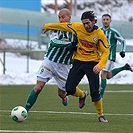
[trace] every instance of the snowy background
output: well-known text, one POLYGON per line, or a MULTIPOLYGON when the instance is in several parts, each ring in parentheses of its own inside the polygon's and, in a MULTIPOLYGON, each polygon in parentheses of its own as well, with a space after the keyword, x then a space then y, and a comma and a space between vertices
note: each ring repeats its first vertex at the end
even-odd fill
MULTIPOLYGON (((2 66, 3 58, 3 53, 0 53, 0 85, 9 85, 16 84, 20 85, 21 84, 36 84, 36 75, 40 65, 41 65, 42 60, 36 60, 30 59, 29 62, 29 73, 27 73, 27 57, 18 53, 17 54, 11 53, 6 53, 6 70, 4 75, 3 72, 3 64, 2 66)), ((125 1, 127 2, 121 0, 121 2, 124 3, 124 6, 117 8, 115 7, 111 10, 112 5, 117 3, 111 2, 113 4, 105 6, 103 11, 97 12, 97 14, 100 19, 101 15, 100 13, 104 14, 106 10, 109 14, 111 12, 113 20, 123 20, 124 17, 126 21, 133 17, 133 12, 132 14, 133 9, 133 1, 131 1, 132 4, 130 4, 130 2, 125 1), (126 10, 128 13, 123 12, 126 10)), ((133 73, 129 71, 123 71, 111 79, 107 81, 109 85, 110 84, 133 84, 133 73)), ((116 67, 122 66, 128 63, 133 67, 133 53, 128 53, 127 51, 125 58, 121 58, 118 52, 116 61, 115 66, 116 67)), ((21 49, 25 49, 27 42, 16 40, 6 40, 7 42, 8 47, 15 48, 13 49, 18 49, 18 47, 21 49)), ((81 6, 84 9, 82 10, 77 10, 77 14, 79 15, 85 10, 87 10, 87 7, 84 7, 84 2, 88 0, 78 0, 77 1, 78 2, 77 4, 81 6)), ((46 5, 51 3, 52 3, 52 5, 54 0, 42 0, 42 5, 46 5)), ((35 42, 30 42, 33 49, 36 49, 37 47, 37 43, 35 42)), ((133 40, 130 40, 126 39, 127 46, 128 45, 132 45, 133 47, 133 40)), ((88 83, 86 77, 84 77, 81 82, 85 84, 88 83)), ((53 79, 49 81, 48 84, 56 84, 55 80, 53 79)), ((58 0, 58 4, 60 5, 64 4, 64 0, 58 0)), ((47 8, 47 12, 49 12, 53 13, 54 11, 53 9, 49 8, 47 8)), ((100 9, 100 4, 96 4, 95 10, 96 9, 100 9)), ((44 50, 47 48, 43 47, 41 48, 44 50)), ((91 1, 94 2, 93 0, 89 0, 91 3, 91 1)), ((106 1, 104 0, 99 0, 99 1, 106 1)), ((98 0, 96 0, 95 1, 96 2, 98 2, 98 0)))
MULTIPOLYGON (((0 85, 8 85, 19 84, 17 85, 24 84, 35 84, 36 82, 36 75, 40 65, 41 65, 42 60, 37 60, 29 59, 29 73, 27 73, 27 58, 26 54, 25 57, 23 54, 23 56, 19 53, 13 54, 15 53, 6 53, 6 70, 4 75, 3 72, 3 66, 1 61, 0 64, 0 85)), ((107 81, 109 85, 110 84, 133 84, 133 72, 127 71, 123 71, 111 79, 107 81)), ((133 53, 128 53, 127 51, 125 58, 121 58, 119 54, 120 53, 117 53, 117 57, 115 65, 115 67, 117 67, 125 65, 127 63, 129 63, 133 68, 133 53)), ((81 82, 81 84, 85 84, 88 83, 86 77, 84 77, 81 82)), ((49 81, 48 84, 55 84, 55 80, 53 79, 49 81)), ((15 46, 15 43, 17 46, 17 42, 16 40, 14 44, 13 43, 11 40, 8 40, 9 44, 11 41, 13 45, 14 48, 15 46)), ((127 40, 127 43, 131 44, 129 45, 133 44, 133 40, 127 40)), ((3 53, 0 53, 0 56, 2 62, 3 60, 3 53)), ((22 42, 20 43, 23 43, 23 47, 24 47, 24 43, 26 47, 26 43, 22 42)))

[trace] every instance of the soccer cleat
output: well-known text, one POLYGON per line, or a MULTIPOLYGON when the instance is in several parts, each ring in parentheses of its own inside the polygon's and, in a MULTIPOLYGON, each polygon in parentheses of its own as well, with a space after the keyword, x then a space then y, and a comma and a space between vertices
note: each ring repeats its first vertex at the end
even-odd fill
POLYGON ((133 69, 127 62, 124 66, 126 69, 127 70, 131 71, 132 73, 133 71, 133 69))
POLYGON ((83 108, 85 106, 85 102, 87 95, 88 97, 88 92, 86 91, 84 91, 85 95, 83 98, 79 98, 79 108, 83 108))
POLYGON ((68 104, 69 99, 68 96, 64 97, 62 100, 62 104, 65 106, 69 105, 68 104))
POLYGON ((103 122, 107 123, 109 121, 103 116, 101 116, 98 118, 99 122, 103 122))

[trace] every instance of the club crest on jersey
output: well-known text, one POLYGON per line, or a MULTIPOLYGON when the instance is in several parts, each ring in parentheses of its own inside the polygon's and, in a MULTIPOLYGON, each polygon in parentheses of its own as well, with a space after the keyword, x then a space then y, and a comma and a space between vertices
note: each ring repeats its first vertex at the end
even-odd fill
POLYGON ((98 40, 99 39, 95 37, 93 38, 94 42, 97 42, 98 40))

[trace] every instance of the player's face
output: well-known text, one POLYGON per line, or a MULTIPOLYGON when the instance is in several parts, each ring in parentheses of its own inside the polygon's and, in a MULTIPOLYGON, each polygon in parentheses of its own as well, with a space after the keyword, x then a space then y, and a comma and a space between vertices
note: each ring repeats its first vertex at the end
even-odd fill
POLYGON ((103 26, 104 28, 108 28, 109 27, 111 22, 111 18, 108 16, 103 16, 102 19, 103 26))
POLYGON ((83 22, 84 28, 85 28, 87 32, 92 32, 95 22, 96 21, 91 21, 88 19, 82 19, 82 24, 83 22))
POLYGON ((66 22, 70 22, 71 17, 65 12, 63 11, 61 12, 60 12, 58 16, 60 23, 66 22))

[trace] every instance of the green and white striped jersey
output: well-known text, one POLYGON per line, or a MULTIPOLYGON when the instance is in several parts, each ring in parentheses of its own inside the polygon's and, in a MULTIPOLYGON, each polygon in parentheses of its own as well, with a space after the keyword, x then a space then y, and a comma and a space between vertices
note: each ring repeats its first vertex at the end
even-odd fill
POLYGON ((54 62, 58 63, 67 64, 71 64, 73 60, 72 61, 72 56, 74 51, 67 50, 69 49, 67 48, 72 46, 72 44, 71 42, 73 42, 75 38, 75 37, 72 33, 64 31, 60 31, 52 30, 50 32, 50 45, 45 55, 48 59, 54 62))
POLYGON ((125 40, 121 35, 116 29, 110 27, 106 29, 102 27, 101 30, 103 31, 107 38, 110 46, 110 51, 108 59, 114 61, 116 60, 116 55, 117 43, 117 39, 121 44, 121 51, 125 52, 126 47, 126 43, 125 40))

